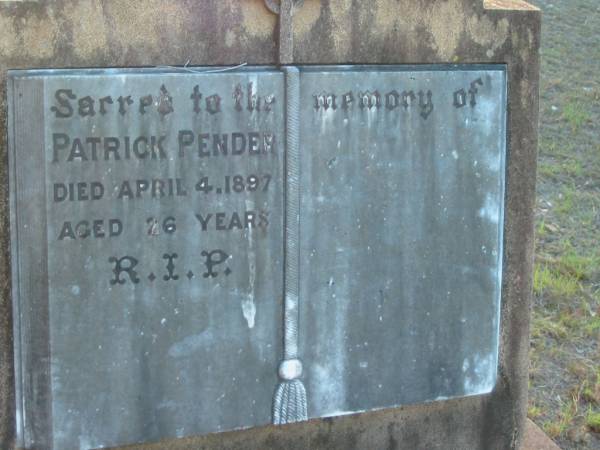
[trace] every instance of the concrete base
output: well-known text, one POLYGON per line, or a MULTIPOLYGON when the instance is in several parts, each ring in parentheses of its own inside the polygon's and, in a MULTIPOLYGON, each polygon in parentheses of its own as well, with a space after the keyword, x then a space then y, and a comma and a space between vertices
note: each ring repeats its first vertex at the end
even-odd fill
POLYGON ((535 423, 528 419, 527 419, 525 427, 524 439, 523 441, 522 450, 560 450, 560 447, 545 434, 535 423))

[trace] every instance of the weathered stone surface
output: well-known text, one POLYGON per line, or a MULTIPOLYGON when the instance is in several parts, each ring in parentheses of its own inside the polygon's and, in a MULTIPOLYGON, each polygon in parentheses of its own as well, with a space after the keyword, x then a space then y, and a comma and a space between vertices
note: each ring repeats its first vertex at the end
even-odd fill
MULTIPOLYGON (((344 64, 349 63, 507 63, 509 82, 509 156, 507 176, 503 297, 499 373, 497 386, 491 395, 325 420, 278 428, 271 427, 140 447, 136 448, 299 449, 426 448, 497 449, 518 448, 522 440, 526 405, 529 322, 533 252, 533 214, 537 136, 540 12, 519 1, 490 1, 488 10, 478 0, 375 0, 367 3, 347 0, 307 0, 294 19, 294 63, 344 64)), ((54 2, 0 2, 0 82, 4 87, 7 68, 132 66, 198 64, 276 64, 276 19, 259 0, 217 0, 161 2, 157 0, 140 3, 112 0, 58 0, 54 2)), ((2 213, 0 240, 0 448, 11 448, 14 435, 14 411, 8 229, 7 163, 0 164, 0 208, 2 213)), ((0 153, 6 162, 6 115, 0 114, 0 153)), ((0 96, 0 110, 6 111, 5 88, 0 96)))

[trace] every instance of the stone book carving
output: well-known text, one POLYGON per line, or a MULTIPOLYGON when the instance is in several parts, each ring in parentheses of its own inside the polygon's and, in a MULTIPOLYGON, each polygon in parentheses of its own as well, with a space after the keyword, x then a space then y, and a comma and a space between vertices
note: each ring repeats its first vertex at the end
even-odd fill
POLYGON ((496 381, 502 264, 507 86, 504 65, 429 65, 421 66, 333 66, 11 71, 8 82, 12 252, 18 441, 26 448, 89 449, 332 416, 491 392, 496 381))

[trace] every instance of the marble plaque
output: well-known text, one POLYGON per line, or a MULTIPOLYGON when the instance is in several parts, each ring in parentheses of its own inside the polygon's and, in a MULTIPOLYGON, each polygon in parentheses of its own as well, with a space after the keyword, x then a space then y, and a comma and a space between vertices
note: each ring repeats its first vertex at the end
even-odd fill
POLYGON ((504 70, 445 70, 441 68, 350 67, 305 69, 302 80, 302 157, 300 304, 301 346, 306 372, 309 416, 329 416, 398 405, 489 393, 496 383, 501 284, 506 122, 506 83, 504 70))
POLYGON ((495 387, 501 290, 507 86, 504 66, 355 66, 279 68, 269 67, 10 71, 8 84, 12 254, 18 441, 21 446, 65 450, 98 448, 303 420, 490 392, 495 387), (286 403, 303 406, 292 414, 286 403))

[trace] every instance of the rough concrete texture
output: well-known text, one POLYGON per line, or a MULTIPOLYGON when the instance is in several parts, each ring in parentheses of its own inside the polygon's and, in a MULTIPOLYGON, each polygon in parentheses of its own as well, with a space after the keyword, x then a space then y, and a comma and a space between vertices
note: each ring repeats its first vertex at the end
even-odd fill
POLYGON ((522 450, 560 450, 557 444, 553 441, 534 423, 531 420, 527 419, 525 426, 524 440, 522 446, 522 450))
MULTIPOLYGON (((495 390, 491 395, 323 420, 279 428, 271 427, 135 447, 139 449, 357 449, 517 449, 522 441, 526 412, 529 322, 533 253, 533 214, 537 141, 540 11, 520 0, 487 0, 485 8, 481 0, 307 0, 294 18, 294 62, 306 64, 383 63, 506 63, 509 76, 509 154, 507 180, 503 298, 499 379, 495 390)), ((277 63, 276 20, 260 0, 147 0, 138 3, 127 0, 57 0, 33 2, 0 1, 0 155, 4 163, 0 165, 0 249, 0 449, 12 449, 14 434, 14 412, 9 240, 5 81, 8 68, 149 66, 195 64, 201 65, 266 64, 277 63)))

